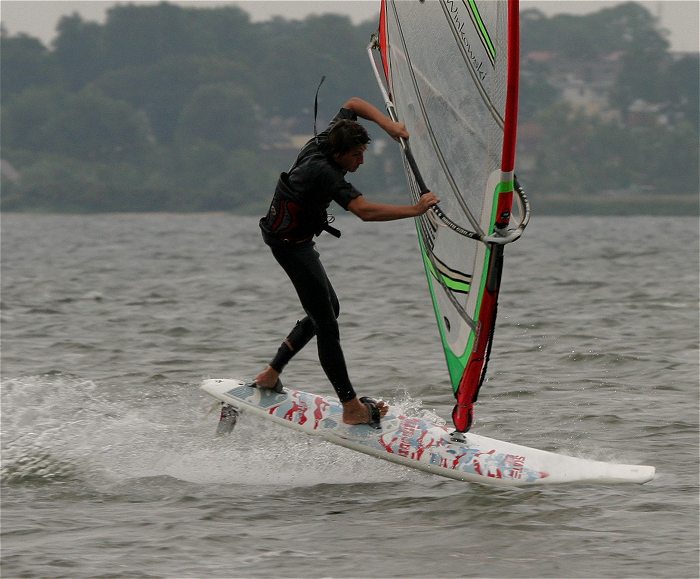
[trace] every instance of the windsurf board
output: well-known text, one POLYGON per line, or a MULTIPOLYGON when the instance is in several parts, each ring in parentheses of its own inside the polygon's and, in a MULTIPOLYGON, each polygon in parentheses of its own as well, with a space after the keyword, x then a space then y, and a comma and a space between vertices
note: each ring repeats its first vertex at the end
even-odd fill
POLYGON ((342 422, 342 407, 337 399, 285 387, 281 393, 254 387, 243 381, 234 379, 208 379, 203 382, 202 389, 239 413, 254 415, 323 439, 335 444, 408 467, 457 480, 499 486, 548 485, 566 483, 644 483, 654 479, 655 469, 651 466, 609 463, 559 454, 502 441, 469 432, 458 438, 445 426, 420 417, 406 416, 392 408, 381 421, 381 429, 376 429, 368 425, 347 425, 342 422))

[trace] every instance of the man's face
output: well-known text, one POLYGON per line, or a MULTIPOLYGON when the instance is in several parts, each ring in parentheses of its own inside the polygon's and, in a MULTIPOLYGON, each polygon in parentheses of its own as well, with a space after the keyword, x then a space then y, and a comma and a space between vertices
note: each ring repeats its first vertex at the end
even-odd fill
POLYGON ((342 154, 336 154, 334 158, 337 164, 344 170, 350 172, 354 172, 364 163, 364 153, 368 145, 360 145, 342 154))

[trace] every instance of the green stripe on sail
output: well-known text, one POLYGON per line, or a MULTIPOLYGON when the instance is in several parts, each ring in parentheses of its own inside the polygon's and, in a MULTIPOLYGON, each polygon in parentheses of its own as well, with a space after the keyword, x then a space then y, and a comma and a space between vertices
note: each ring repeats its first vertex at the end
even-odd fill
MULTIPOLYGON (((471 331, 465 351, 460 355, 453 352, 446 339, 447 330, 445 326, 443 316, 439 309, 434 287, 434 282, 435 271, 426 249, 417 220, 416 225, 418 232, 418 237, 429 289, 444 353, 453 390, 456 392, 473 346, 474 337, 474 332, 471 331)), ((457 282, 452 282, 459 285, 470 287, 468 284, 460 284, 457 282)))
MULTIPOLYGON (((446 339, 447 329, 442 315, 438 307, 434 286, 435 280, 442 279, 449 289, 459 289, 473 290, 475 286, 454 281, 436 272, 428 254, 416 220, 420 248, 437 323, 442 344, 447 364, 453 391, 456 392, 474 346, 476 333, 471 331, 464 351, 460 354, 453 352, 446 339)), ((498 182, 493 194, 491 217, 489 227, 489 234, 493 234, 494 230, 498 207, 498 197, 503 193, 508 193, 514 191, 514 180, 498 182)), ((485 251, 476 308, 476 312, 480 311, 482 301, 488 276, 488 265, 490 258, 491 248, 487 246, 485 251)))
MULTIPOLYGON (((447 359, 448 367, 452 383, 453 391, 456 393, 466 366, 475 344, 476 332, 471 331, 469 337, 465 350, 460 356, 454 355, 451 351, 442 337, 444 330, 440 316, 437 316, 440 327, 440 332, 447 359)), ((493 234, 495 230, 495 225, 498 208, 498 199, 501 193, 513 192, 514 180, 499 182, 494 191, 492 201, 492 208, 489 227, 489 234, 493 234)), ((475 320, 478 324, 478 314, 481 310, 481 306, 488 279, 489 269, 488 265, 490 260, 491 248, 487 244, 484 255, 480 283, 478 286, 478 296, 475 311, 477 315, 475 320)), ((437 314, 437 308, 433 299, 435 309, 437 314)))
POLYGON ((436 278, 440 280, 450 289, 457 292, 469 293, 472 284, 455 280, 436 270, 431 260, 426 257, 424 251, 424 263, 430 274, 431 274, 436 278))
POLYGON ((491 62, 495 61, 496 55, 496 50, 480 14, 478 7, 475 0, 462 0, 472 14, 477 25, 477 29, 481 37, 490 56, 491 62))

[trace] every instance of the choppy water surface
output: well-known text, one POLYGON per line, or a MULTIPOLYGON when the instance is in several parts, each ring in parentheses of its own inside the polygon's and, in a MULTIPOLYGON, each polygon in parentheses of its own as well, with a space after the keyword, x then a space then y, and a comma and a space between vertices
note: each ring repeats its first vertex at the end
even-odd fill
MULTIPOLYGON (((2 217, 2 576, 310 577, 697 577, 698 569, 698 238, 695 218, 534 218, 523 239, 507 248, 499 321, 487 383, 482 389, 475 431, 485 435, 588 458, 655 465, 657 478, 645 486, 586 485, 502 491, 414 472, 244 416, 232 438, 215 438, 211 401, 197 386, 206 377, 251 377, 270 357, 300 314, 293 291, 259 238, 255 219, 221 215, 7 216, 2 217)), ((318 245, 341 300, 341 331, 352 377, 360 394, 381 396, 414 412, 429 411, 448 419, 452 401, 411 223, 370 224, 339 218, 343 239, 322 238, 318 245)), ((331 395, 317 362, 313 342, 290 366, 285 375, 288 384, 331 395)))

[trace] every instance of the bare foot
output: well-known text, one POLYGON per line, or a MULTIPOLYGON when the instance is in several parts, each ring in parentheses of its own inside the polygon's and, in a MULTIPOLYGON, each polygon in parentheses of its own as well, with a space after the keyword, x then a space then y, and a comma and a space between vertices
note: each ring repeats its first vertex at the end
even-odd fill
MULTIPOLYGON (((350 425, 364 424, 368 424, 371 418, 370 411, 366 405, 357 398, 355 398, 343 404, 343 423, 350 425)), ((383 401, 378 401, 377 404, 381 417, 384 417, 388 412, 389 406, 383 401)))
POLYGON ((273 389, 276 387, 279 377, 280 373, 275 370, 268 365, 263 371, 258 374, 254 380, 258 388, 265 389, 273 389))

